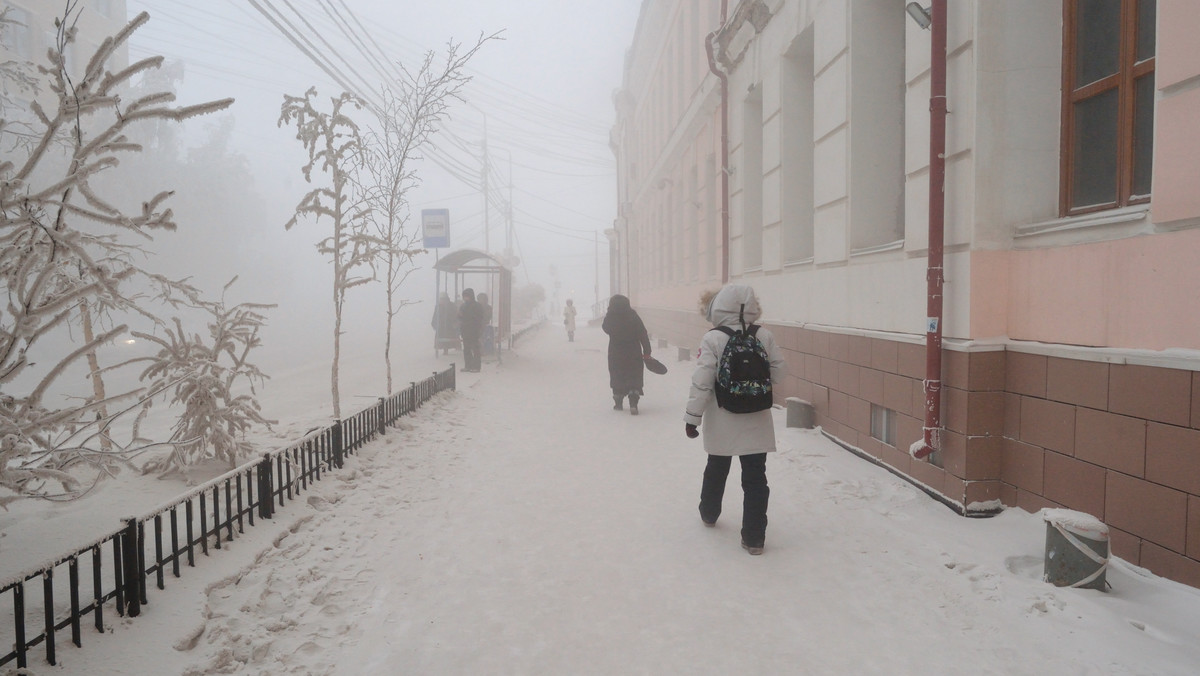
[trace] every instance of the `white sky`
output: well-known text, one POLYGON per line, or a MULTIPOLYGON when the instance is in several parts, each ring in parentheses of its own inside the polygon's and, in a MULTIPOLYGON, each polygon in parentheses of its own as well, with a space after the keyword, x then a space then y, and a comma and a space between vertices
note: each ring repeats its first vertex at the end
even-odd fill
MULTIPOLYGON (((520 341, 501 366, 486 360, 481 374, 459 374, 459 389, 430 403, 261 524, 154 590, 137 621, 106 616, 113 633, 101 637, 85 624, 82 649, 74 649, 60 633, 58 669, 33 662, 35 673, 106 675, 135 674, 779 674, 1194 675, 1200 660, 1200 593, 1114 559, 1107 575, 1112 591, 1059 589, 1041 581, 1046 527, 1039 516, 1012 509, 993 519, 963 519, 901 479, 854 456, 814 431, 786 428, 784 411, 774 413, 779 448, 766 462, 771 495, 765 554, 752 558, 738 546, 741 494, 735 462, 717 527, 703 528, 696 507, 705 457, 699 440, 685 439, 681 420, 692 364, 677 362, 674 348, 655 351, 671 370, 664 376, 648 375, 638 417, 611 409, 604 352, 607 338, 596 327, 582 327, 570 344, 559 324, 548 324, 520 341)), ((0 571, 31 549, 62 549, 70 510, 98 519, 91 536, 125 516, 150 510, 175 484, 122 475, 86 500, 10 525, 20 514, 1 513, 0 571)), ((277 431, 280 442, 299 436, 324 406, 322 371, 282 376, 271 391, 270 410, 290 415, 277 431)), ((414 378, 445 363, 427 354, 406 364, 414 378)))
MULTIPOLYGON (((614 117, 611 94, 620 85, 624 52, 632 40, 640 0, 596 0, 499 2, 480 0, 417 2, 346 0, 347 5, 387 53, 411 66, 427 49, 442 53, 448 40, 471 44, 481 35, 503 31, 504 41, 489 42, 469 65, 475 79, 466 91, 467 103, 453 107, 452 135, 479 154, 486 114, 493 174, 494 200, 507 199, 508 167, 511 154, 516 253, 525 260, 516 283, 533 280, 553 294, 550 266, 555 265, 562 281, 561 299, 572 296, 586 308, 595 300, 597 248, 600 252, 600 294, 607 295, 607 247, 601 232, 611 226, 616 210, 614 160, 607 144, 614 117)), ((233 95, 239 149, 251 157, 270 196, 283 195, 272 207, 282 220, 262 225, 280 229, 305 186, 300 176, 301 150, 290 133, 275 126, 283 93, 298 94, 315 84, 322 95, 336 95, 338 88, 245 1, 128 0, 129 14, 148 10, 152 20, 133 37, 131 58, 157 53, 187 63, 181 98, 186 104, 233 95)), ((484 248, 483 199, 478 186, 481 157, 470 158, 461 148, 449 150, 470 185, 431 165, 423 173, 425 183, 414 195, 413 208, 450 208, 453 247, 484 248)), ((294 18, 287 5, 297 8, 369 80, 377 77, 325 12, 324 7, 342 8, 341 0, 274 0, 273 4, 294 18)), ((488 240, 492 251, 502 251, 506 240, 501 208, 493 205, 488 240)), ((444 135, 438 145, 453 145, 444 135)), ((199 130, 204 122, 188 122, 199 130)))

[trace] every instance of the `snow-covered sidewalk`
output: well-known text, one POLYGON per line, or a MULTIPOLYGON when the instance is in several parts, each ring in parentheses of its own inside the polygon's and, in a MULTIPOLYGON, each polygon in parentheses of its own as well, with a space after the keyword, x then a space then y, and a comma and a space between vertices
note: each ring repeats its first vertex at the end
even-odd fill
POLYGON ((685 438, 681 418, 691 366, 659 353, 672 372, 648 378, 640 416, 612 410, 605 363, 606 338, 597 328, 581 328, 572 344, 555 325, 525 336, 501 365, 485 363, 482 374, 458 374, 458 392, 440 395, 299 500, 152 595, 140 619, 119 621, 110 636, 86 635, 83 649, 60 649, 61 669, 34 662, 36 674, 727 674, 1195 674, 1200 667, 1200 593, 1117 562, 1109 573, 1112 592, 1058 589, 1041 582, 1044 527, 1040 517, 1013 510, 988 520, 962 519, 908 484, 847 452, 816 432, 785 428, 783 411, 775 412, 780 449, 767 460, 771 497, 765 555, 751 558, 739 547, 740 494, 735 463, 718 527, 703 528, 696 509, 704 456, 699 441, 685 438))

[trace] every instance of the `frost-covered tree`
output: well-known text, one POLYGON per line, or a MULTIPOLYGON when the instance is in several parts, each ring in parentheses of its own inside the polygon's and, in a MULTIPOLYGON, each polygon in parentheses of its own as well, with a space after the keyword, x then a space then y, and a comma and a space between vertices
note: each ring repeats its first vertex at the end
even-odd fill
POLYGON ((142 12, 115 35, 104 40, 76 79, 68 72, 63 55, 74 39, 78 1, 68 0, 64 16, 55 21, 56 40, 38 71, 53 100, 50 108, 35 101, 29 105, 26 142, 15 142, 6 124, 0 122, 0 230, 0 356, 0 416, 0 485, 19 495, 76 495, 78 488, 68 471, 79 462, 108 462, 129 457, 145 445, 138 436, 119 444, 112 437, 113 419, 156 393, 138 389, 112 393, 104 388, 97 350, 128 331, 126 321, 161 322, 155 313, 196 292, 189 284, 145 271, 143 245, 156 233, 177 228, 172 211, 164 205, 171 192, 166 190, 141 200, 140 211, 128 214, 100 195, 91 181, 103 173, 116 171, 122 156, 143 150, 126 135, 128 127, 149 121, 181 121, 228 107, 232 99, 174 108, 170 92, 152 92, 134 97, 123 96, 131 80, 160 67, 163 57, 148 57, 113 73, 108 66, 114 54, 150 16, 142 12), (50 404, 46 396, 63 374, 84 364, 93 381, 93 393, 70 406, 50 404))
MULTIPOLYGON (((245 439, 245 433, 256 425, 268 426, 274 422, 264 418, 253 387, 267 378, 249 359, 250 352, 261 345, 259 334, 265 319, 263 311, 273 306, 249 303, 227 306, 223 296, 219 302, 206 301, 190 293, 187 304, 209 315, 207 340, 199 334, 188 334, 177 317, 172 327, 165 327, 162 336, 133 332, 134 336, 159 346, 159 350, 142 374, 142 379, 150 382, 150 391, 171 391, 170 403, 181 407, 169 444, 172 450, 169 456, 147 463, 143 470, 166 473, 183 469, 202 460, 214 458, 225 462, 232 468, 249 455, 254 446, 245 439), (239 391, 241 387, 249 388, 249 393, 239 391)), ((225 285, 227 291, 237 278, 225 285)))
POLYGON ((425 251, 418 246, 419 236, 416 227, 409 227, 410 212, 407 193, 420 182, 415 165, 421 158, 421 151, 447 117, 450 100, 460 99, 461 90, 472 79, 463 72, 466 64, 489 38, 481 38, 470 50, 460 53, 459 45, 450 42, 443 60, 439 61, 432 51, 426 53, 420 65, 414 70, 398 64, 402 76, 389 88, 385 88, 382 105, 378 111, 378 123, 364 137, 362 189, 370 209, 368 217, 380 242, 377 265, 382 268, 386 302, 386 331, 384 348, 387 394, 393 391, 391 352, 393 323, 400 309, 412 302, 400 296, 401 287, 414 268, 413 257, 425 251))
POLYGON ((330 259, 333 269, 332 292, 334 308, 333 355, 331 370, 331 392, 334 418, 341 418, 338 371, 343 312, 348 290, 372 281, 371 266, 381 245, 380 240, 370 232, 366 215, 369 210, 355 190, 353 175, 362 165, 362 142, 359 126, 349 114, 362 108, 358 99, 348 92, 331 99, 330 111, 323 112, 313 103, 318 95, 314 86, 301 97, 285 95, 278 126, 295 126, 297 137, 308 151, 309 161, 302 169, 306 181, 313 183, 313 169, 328 175, 328 183, 312 189, 300 201, 293 216, 284 226, 290 230, 302 217, 327 222, 330 233, 317 242, 317 250, 330 259))

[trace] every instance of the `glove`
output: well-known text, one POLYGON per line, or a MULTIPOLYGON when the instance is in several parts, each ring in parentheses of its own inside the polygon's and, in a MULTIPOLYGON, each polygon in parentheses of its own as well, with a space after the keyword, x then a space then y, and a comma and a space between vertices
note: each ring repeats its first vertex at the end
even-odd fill
POLYGON ((699 436, 699 432, 696 426, 689 423, 685 423, 685 433, 688 438, 695 438, 699 436))

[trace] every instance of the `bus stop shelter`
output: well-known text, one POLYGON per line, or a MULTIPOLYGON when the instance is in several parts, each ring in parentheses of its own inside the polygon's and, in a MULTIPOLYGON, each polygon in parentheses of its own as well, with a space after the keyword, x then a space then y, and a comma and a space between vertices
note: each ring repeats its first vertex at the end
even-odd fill
MULTIPOLYGON (((499 361, 505 342, 510 350, 512 345, 511 328, 512 268, 494 255, 475 249, 458 249, 440 257, 434 266, 436 277, 435 306, 441 293, 446 292, 456 303, 460 301, 462 291, 467 288, 473 288, 476 294, 486 293, 493 310, 493 322, 490 339, 487 338, 488 328, 484 330, 488 345, 483 346, 484 354, 494 353, 499 361)), ((435 337, 435 354, 437 349, 435 337)))

